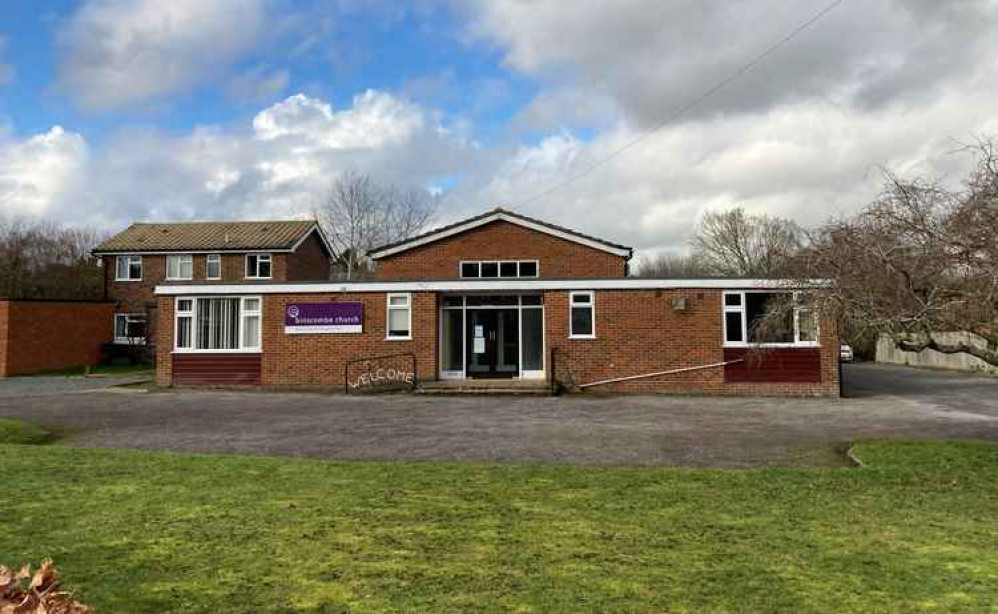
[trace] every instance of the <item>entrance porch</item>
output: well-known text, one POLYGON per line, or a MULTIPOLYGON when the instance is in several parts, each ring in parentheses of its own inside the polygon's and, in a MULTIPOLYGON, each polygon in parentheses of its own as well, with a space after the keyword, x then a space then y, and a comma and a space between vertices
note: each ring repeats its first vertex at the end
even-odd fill
POLYGON ((501 379, 544 380, 545 374, 544 307, 542 294, 490 294, 486 295, 442 295, 440 302, 439 345, 440 380, 501 379))

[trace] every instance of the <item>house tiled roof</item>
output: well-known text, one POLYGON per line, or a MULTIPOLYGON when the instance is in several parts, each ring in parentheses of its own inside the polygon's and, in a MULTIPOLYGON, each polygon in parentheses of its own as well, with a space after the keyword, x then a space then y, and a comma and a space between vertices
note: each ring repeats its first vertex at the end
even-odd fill
POLYGON ((318 226, 314 220, 290 220, 286 221, 235 221, 213 222, 147 223, 134 223, 123 231, 106 240, 93 250, 93 254, 127 252, 214 251, 290 250, 318 226))
POLYGON ((615 249, 631 251, 631 247, 615 243, 571 229, 526 216, 500 207, 498 207, 482 214, 461 220, 456 222, 401 241, 380 246, 369 251, 376 259, 387 253, 402 251, 408 244, 413 246, 433 240, 439 235, 441 239, 453 230, 466 226, 472 227, 481 222, 505 218, 511 221, 521 221, 559 233, 615 249))

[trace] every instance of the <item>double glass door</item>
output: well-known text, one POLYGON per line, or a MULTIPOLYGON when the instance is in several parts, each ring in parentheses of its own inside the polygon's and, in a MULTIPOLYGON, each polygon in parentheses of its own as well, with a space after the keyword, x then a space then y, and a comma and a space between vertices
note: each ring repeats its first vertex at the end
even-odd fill
POLYGON ((473 296, 446 296, 442 298, 440 328, 440 374, 442 378, 544 378, 543 304, 541 295, 513 295, 473 296))
POLYGON ((468 350, 468 360, 467 373, 469 377, 513 377, 519 374, 519 330, 517 309, 474 309, 468 308, 467 313, 466 346, 468 350))

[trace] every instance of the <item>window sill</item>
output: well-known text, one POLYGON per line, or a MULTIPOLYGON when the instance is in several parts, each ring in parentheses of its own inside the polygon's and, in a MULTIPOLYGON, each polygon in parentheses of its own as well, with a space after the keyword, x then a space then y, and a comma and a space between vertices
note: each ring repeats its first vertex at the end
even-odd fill
POLYGON ((412 341, 413 338, 411 336, 401 337, 390 337, 390 336, 385 338, 386 341, 412 341))
POLYGON ((250 277, 248 276, 243 278, 246 280, 252 280, 256 281, 265 280, 271 280, 273 279, 272 275, 271 277, 250 277))
POLYGON ((142 280, 141 278, 135 279, 131 279, 115 278, 114 282, 141 282, 142 280))
POLYGON ((569 335, 567 339, 574 340, 592 340, 596 339, 596 335, 569 335))
POLYGON ((113 343, 116 345, 141 346, 146 346, 146 340, 139 341, 135 341, 127 339, 115 338, 113 343))
POLYGON ((204 354, 262 354, 262 349, 228 349, 206 350, 184 349, 173 349, 170 354, 187 354, 191 355, 204 354))
POLYGON ((742 343, 724 343, 722 348, 745 349, 788 348, 813 349, 823 347, 818 343, 758 343, 754 344, 742 343))

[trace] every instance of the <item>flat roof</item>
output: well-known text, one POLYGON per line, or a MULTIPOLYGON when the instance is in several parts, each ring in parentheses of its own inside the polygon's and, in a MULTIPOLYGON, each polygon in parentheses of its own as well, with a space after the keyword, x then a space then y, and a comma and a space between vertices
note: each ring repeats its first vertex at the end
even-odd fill
POLYGON ((269 282, 251 281, 231 283, 174 283, 157 285, 155 293, 162 296, 189 295, 267 294, 308 294, 374 292, 513 292, 555 290, 613 290, 690 289, 756 290, 820 288, 829 285, 829 280, 817 279, 806 280, 780 279, 713 278, 687 279, 619 278, 527 279, 520 278, 498 279, 456 279, 400 280, 356 280, 309 282, 269 282))

